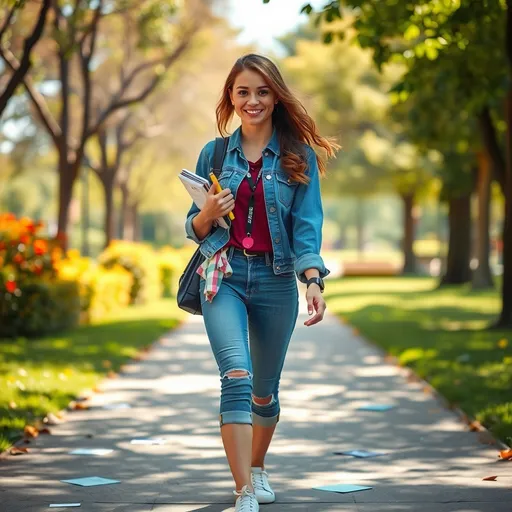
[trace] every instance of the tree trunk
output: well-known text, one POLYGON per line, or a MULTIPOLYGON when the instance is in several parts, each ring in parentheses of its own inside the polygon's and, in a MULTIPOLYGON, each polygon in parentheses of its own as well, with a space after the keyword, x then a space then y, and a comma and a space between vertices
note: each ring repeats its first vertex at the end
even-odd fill
POLYGON ((489 156, 485 150, 478 154, 478 178, 477 183, 478 205, 478 216, 476 224, 476 247, 475 255, 478 261, 478 265, 472 274, 472 289, 489 289, 494 287, 492 275, 489 262, 490 254, 490 235, 489 235, 491 191, 492 174, 489 156))
POLYGON ((104 169, 97 173, 103 188, 105 213, 104 220, 105 247, 109 246, 111 242, 115 237, 115 232, 116 228, 113 199, 114 197, 114 192, 115 172, 109 168, 108 169, 104 169))
POLYGON ((128 187, 126 183, 119 183, 119 189, 121 192, 121 202, 119 219, 120 237, 123 240, 133 240, 134 234, 134 230, 133 221, 130 210, 129 205, 129 192, 128 187))
POLYGON ((400 195, 403 201, 404 213, 404 231, 402 243, 402 247, 404 260, 402 271, 402 274, 409 274, 416 273, 417 269, 417 262, 413 247, 415 236, 415 231, 413 214, 414 198, 414 194, 408 194, 404 195, 400 195))
MULTIPOLYGON (((506 104, 507 134, 507 174, 505 184, 505 208, 503 234, 503 270, 502 293, 502 310, 496 326, 502 328, 512 328, 512 86, 510 86, 507 97, 506 104)), ((510 6, 508 16, 512 19, 512 14, 510 6)), ((507 36, 512 39, 512 33, 508 33, 507 36)), ((509 23, 508 31, 512 30, 509 23)))
POLYGON ((76 163, 69 163, 64 156, 60 156, 58 165, 59 175, 59 194, 58 217, 58 228, 57 237, 61 242, 63 248, 67 250, 68 244, 67 236, 69 220, 69 213, 71 201, 73 193, 73 189, 76 179, 75 180, 76 172, 76 163))
POLYGON ((130 209, 132 218, 133 228, 133 241, 140 241, 142 238, 142 230, 141 221, 138 209, 138 204, 136 203, 130 205, 130 209))
POLYGON ((448 253, 445 273, 441 280, 440 286, 451 284, 462 284, 471 281, 471 273, 469 264, 470 260, 471 246, 471 219, 470 214, 471 194, 468 194, 449 200, 449 232, 448 253))
POLYGON ((364 216, 364 199, 361 197, 356 197, 356 222, 357 244, 357 248, 359 255, 361 259, 364 251, 364 225, 365 221, 364 216))

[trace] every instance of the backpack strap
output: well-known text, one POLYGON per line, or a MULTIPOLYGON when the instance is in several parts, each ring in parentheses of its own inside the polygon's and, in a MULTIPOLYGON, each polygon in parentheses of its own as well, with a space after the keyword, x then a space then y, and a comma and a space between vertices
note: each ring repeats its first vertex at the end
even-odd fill
POLYGON ((222 168, 229 141, 229 137, 224 138, 222 137, 217 137, 215 140, 214 154, 212 170, 216 177, 220 175, 222 168))

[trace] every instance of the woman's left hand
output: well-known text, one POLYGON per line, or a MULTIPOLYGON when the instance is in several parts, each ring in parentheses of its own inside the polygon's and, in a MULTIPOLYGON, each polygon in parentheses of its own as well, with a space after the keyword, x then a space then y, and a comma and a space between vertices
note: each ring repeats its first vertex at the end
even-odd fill
POLYGON ((308 314, 312 315, 314 310, 316 313, 313 317, 304 322, 304 325, 309 327, 323 320, 324 315, 326 308, 326 304, 324 300, 319 286, 315 284, 311 284, 308 288, 306 293, 306 297, 308 308, 308 314))

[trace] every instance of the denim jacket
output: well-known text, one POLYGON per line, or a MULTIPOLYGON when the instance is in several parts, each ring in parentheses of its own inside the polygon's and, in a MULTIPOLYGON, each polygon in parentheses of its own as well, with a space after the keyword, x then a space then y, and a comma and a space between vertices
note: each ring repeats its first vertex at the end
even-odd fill
MULTIPOLYGON (((306 282, 305 270, 312 268, 318 269, 321 277, 327 276, 330 272, 325 266, 320 253, 322 235, 323 213, 320 191, 319 174, 315 152, 310 146, 306 146, 308 165, 306 172, 310 179, 308 185, 292 182, 280 164, 280 148, 277 134, 275 128, 273 135, 263 152, 262 178, 266 209, 273 250, 273 270, 276 275, 295 271, 300 282, 306 282)), ((243 153, 241 142, 241 131, 239 127, 230 138, 222 170, 218 180, 223 188, 229 188, 236 199, 238 187, 249 171, 249 164, 243 153)), ((199 244, 202 254, 208 258, 224 247, 230 239, 229 230, 216 225, 202 241, 197 238, 192 225, 192 220, 200 211, 194 203, 188 212, 185 226, 187 237, 199 244)), ((197 163, 196 174, 207 179, 213 163, 214 141, 210 141, 202 150, 197 163)))

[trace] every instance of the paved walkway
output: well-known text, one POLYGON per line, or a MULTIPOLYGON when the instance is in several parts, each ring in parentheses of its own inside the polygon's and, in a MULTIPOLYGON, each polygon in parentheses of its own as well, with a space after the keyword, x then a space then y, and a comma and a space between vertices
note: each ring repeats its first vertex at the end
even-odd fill
MULTIPOLYGON (((417 383, 408 383, 401 370, 385 363, 379 353, 330 315, 321 324, 309 329, 302 326, 305 316, 301 313, 282 379, 282 419, 268 458, 268 469, 279 499, 275 505, 262 506, 262 511, 422 512, 509 512, 512 508, 512 463, 497 461, 497 449, 480 443, 477 434, 468 431, 453 414, 445 409, 417 383), (312 490, 317 486, 336 483, 367 485, 374 489, 346 495, 312 490), (364 459, 333 455, 333 451, 362 448, 385 452, 386 456, 364 459), (392 403, 397 407, 387 412, 361 412, 355 408, 371 402, 392 403), (498 475, 497 481, 481 481, 490 475, 498 475)), ((106 393, 94 395, 91 410, 68 412, 66 422, 52 429, 52 436, 41 436, 31 444, 31 454, 0 460, 0 510, 4 512, 47 511, 49 503, 82 502, 81 511, 219 512, 232 509, 232 485, 218 432, 217 415, 219 381, 200 318, 194 318, 180 329, 157 342, 145 361, 131 364, 121 377, 103 382, 106 393), (86 488, 60 483, 60 479, 98 476, 120 480, 119 484, 86 488), (74 448, 114 448, 114 453, 101 457, 78 456, 67 453, 74 448), (166 439, 165 445, 141 446, 130 444, 131 439, 151 436, 166 439), (131 409, 105 410, 102 405, 129 402, 131 409)))

